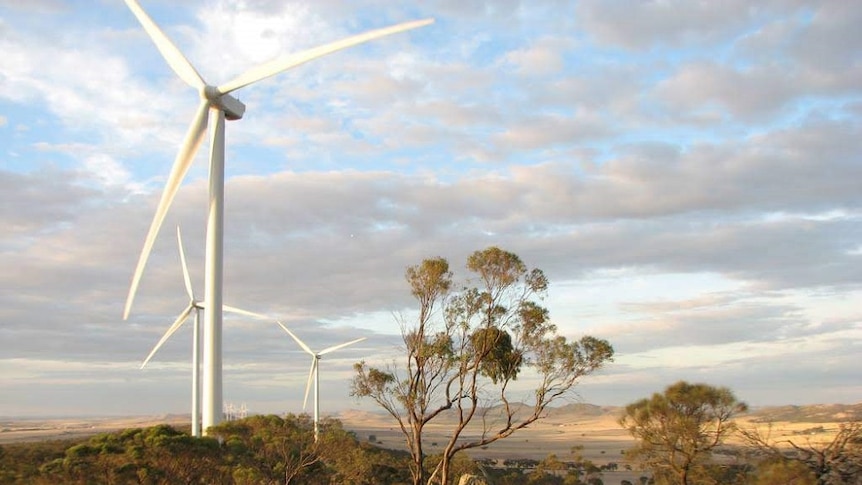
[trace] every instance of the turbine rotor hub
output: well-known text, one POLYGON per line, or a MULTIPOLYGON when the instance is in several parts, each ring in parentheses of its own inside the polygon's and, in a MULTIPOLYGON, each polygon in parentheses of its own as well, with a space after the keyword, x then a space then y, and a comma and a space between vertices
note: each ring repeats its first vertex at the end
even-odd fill
POLYGON ((216 86, 206 85, 201 91, 201 97, 209 102, 210 106, 224 112, 226 120, 238 120, 242 118, 246 108, 244 104, 234 97, 229 94, 221 94, 216 86))

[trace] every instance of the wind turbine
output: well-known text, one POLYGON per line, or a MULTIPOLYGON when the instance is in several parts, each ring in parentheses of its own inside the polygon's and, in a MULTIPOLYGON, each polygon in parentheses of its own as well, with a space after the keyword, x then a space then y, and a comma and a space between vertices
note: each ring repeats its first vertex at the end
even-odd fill
POLYGON ((210 308, 204 311, 204 335, 203 358, 204 371, 202 412, 204 430, 219 423, 222 418, 222 327, 223 259, 224 173, 224 139, 225 119, 234 120, 242 118, 246 106, 231 95, 233 91, 331 53, 375 39, 431 24, 433 19, 418 20, 371 31, 268 62, 251 69, 225 84, 217 86, 207 84, 193 66, 135 0, 125 0, 126 4, 141 24, 171 68, 182 80, 198 91, 201 100, 176 157, 147 235, 132 279, 124 310, 124 319, 127 319, 146 263, 165 216, 202 142, 204 132, 210 124, 209 207, 207 225, 205 280, 205 299, 210 308))
MULTIPOLYGON (((140 369, 143 369, 161 347, 188 319, 191 313, 195 311, 193 333, 192 372, 192 401, 191 430, 192 436, 201 437, 200 422, 200 412, 201 408, 200 393, 200 337, 199 333, 200 325, 200 312, 206 308, 205 303, 196 299, 193 290, 181 236, 181 232, 178 225, 177 230, 177 238, 180 258, 186 291, 189 298, 189 303, 151 351, 142 364, 140 369)), ((266 316, 223 304, 223 309, 230 312, 267 320, 266 316)))
POLYGON ((309 347, 284 325, 280 321, 276 321, 281 328, 291 336, 304 351, 312 356, 312 361, 306 387, 303 405, 304 410, 306 407, 310 389, 313 379, 314 385, 314 411, 313 415, 314 431, 314 438, 317 442, 319 434, 319 361, 321 356, 359 342, 365 340, 366 337, 359 338, 348 342, 327 348, 318 352, 312 351, 309 347))

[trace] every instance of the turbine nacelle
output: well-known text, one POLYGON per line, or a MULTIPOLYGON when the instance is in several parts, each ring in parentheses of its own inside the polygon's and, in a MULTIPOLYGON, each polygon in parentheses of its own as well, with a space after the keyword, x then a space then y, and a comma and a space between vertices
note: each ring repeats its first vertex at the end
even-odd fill
POLYGON ((201 91, 201 98, 207 101, 211 107, 224 111, 226 120, 238 120, 243 117, 246 107, 244 104, 230 94, 222 94, 216 86, 206 85, 201 91))
POLYGON ((283 324, 276 319, 276 322, 304 351, 312 356, 312 360, 307 383, 303 405, 303 409, 306 409, 309 394, 313 381, 315 390, 313 424, 314 422, 314 435, 315 443, 318 439, 319 433, 319 361, 323 355, 357 343, 366 339, 365 337, 359 338, 348 342, 333 346, 327 348, 316 353, 283 324))
MULTIPOLYGON (((149 36, 172 70, 188 85, 198 92, 201 100, 174 161, 172 168, 146 237, 132 279, 123 313, 123 319, 127 319, 145 266, 160 228, 178 190, 203 140, 208 123, 208 111, 212 108, 223 112, 227 120, 237 120, 242 118, 247 107, 229 93, 326 55, 379 38, 432 24, 434 19, 427 19, 407 22, 370 31, 270 61, 254 67, 225 84, 214 86, 207 84, 191 63, 140 6, 136 0, 124 0, 127 5, 149 36)), ((217 156, 221 157, 223 164, 224 144, 223 139, 210 150, 211 161, 217 156)), ((221 261, 220 254, 217 259, 221 261)))

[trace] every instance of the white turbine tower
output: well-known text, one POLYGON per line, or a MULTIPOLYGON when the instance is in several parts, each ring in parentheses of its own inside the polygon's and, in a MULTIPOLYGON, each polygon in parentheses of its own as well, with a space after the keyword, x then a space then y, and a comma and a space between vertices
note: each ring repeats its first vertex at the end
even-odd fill
POLYGON ((309 393, 313 380, 314 384, 314 410, 313 415, 314 437, 316 442, 318 440, 319 432, 319 361, 321 356, 359 342, 365 340, 366 337, 359 338, 348 342, 327 348, 319 352, 312 351, 309 347, 284 325, 279 321, 277 321, 278 325, 294 339, 304 351, 312 356, 312 361, 306 387, 303 405, 304 410, 306 407, 309 393))
MULTIPOLYGON (((206 309, 206 304, 196 299, 193 290, 181 236, 181 232, 178 225, 177 230, 177 238, 180 258, 186 291, 189 298, 189 303, 151 351, 142 364, 141 369, 145 367, 161 347, 188 319, 191 313, 195 311, 193 333, 192 372, 192 397, 191 432, 193 436, 197 437, 201 436, 200 423, 200 412, 201 408, 200 393, 200 337, 199 333, 200 325, 200 311, 206 309)), ((266 316, 223 304, 223 309, 230 312, 267 320, 266 316)))
POLYGON ((228 93, 325 55, 378 38, 431 24, 433 19, 418 20, 371 31, 265 63, 246 72, 226 84, 215 86, 207 84, 191 64, 135 0, 124 1, 139 21, 171 68, 181 79, 198 91, 201 100, 175 160, 144 243, 131 283, 124 311, 124 320, 128 317, 142 274, 156 237, 168 210, 191 163, 202 142, 208 123, 210 130, 209 205, 207 225, 205 280, 205 300, 210 308, 204 311, 204 336, 203 427, 207 429, 222 420, 222 310, 224 167, 224 119, 232 120, 241 119, 246 107, 228 93))

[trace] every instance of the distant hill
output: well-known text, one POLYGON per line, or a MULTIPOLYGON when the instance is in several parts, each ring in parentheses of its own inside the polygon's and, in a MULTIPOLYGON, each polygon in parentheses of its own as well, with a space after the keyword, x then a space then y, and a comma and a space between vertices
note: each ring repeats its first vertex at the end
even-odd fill
MULTIPOLYGON (((804 423, 818 423, 852 421, 862 421, 862 403, 855 404, 825 404, 798 406, 794 405, 762 407, 752 409, 743 415, 756 423, 779 422, 804 423)), ((618 406, 602 406, 585 403, 572 403, 560 406, 547 408, 543 419, 551 423, 575 422, 582 420, 610 417, 615 420, 623 413, 623 408, 618 406)), ((387 420, 392 418, 383 411, 370 411, 348 410, 340 413, 337 417, 346 422, 360 422, 374 418, 387 420)), ((504 408, 500 406, 483 409, 488 417, 500 417, 504 408)), ((453 411, 440 416, 436 423, 453 422, 455 417, 453 411)), ((519 403, 512 403, 515 408, 521 407, 521 413, 528 413, 532 411, 532 407, 519 403)))
POLYGON ((592 417, 600 417, 608 415, 612 415, 615 417, 621 412, 621 408, 614 406, 601 406, 583 403, 574 403, 556 407, 548 408, 547 418, 551 419, 570 418, 574 419, 592 417))
MULTIPOLYGON (((600 406, 582 403, 574 403, 561 406, 546 408, 543 420, 554 423, 562 423, 575 422, 581 420, 611 416, 615 419, 621 411, 621 407, 607 406, 600 406)), ((385 411, 379 410, 366 411, 362 410, 344 410, 334 416, 346 423, 359 423, 393 419, 385 411)), ((480 421, 482 414, 488 419, 501 420, 504 415, 504 406, 494 406, 489 408, 480 408, 476 414, 476 419, 480 421)), ((454 409, 440 415, 434 422, 438 424, 450 424, 457 421, 454 409)), ((526 415, 532 412, 532 407, 522 403, 509 403, 516 410, 516 416, 526 415)))
MULTIPOLYGON (((862 403, 854 404, 823 404, 799 406, 795 405, 761 407, 753 409, 743 415, 755 422, 763 422, 820 423, 849 421, 862 421, 862 403)), ((623 407, 613 406, 599 406, 590 404, 576 403, 548 409, 547 419, 552 421, 573 420, 595 418, 606 416, 617 418, 623 413, 623 407)))
POLYGON ((750 411, 747 415, 757 422, 770 422, 777 421, 815 423, 862 420, 862 403, 855 404, 827 404, 800 406, 783 406, 758 408, 750 411))

